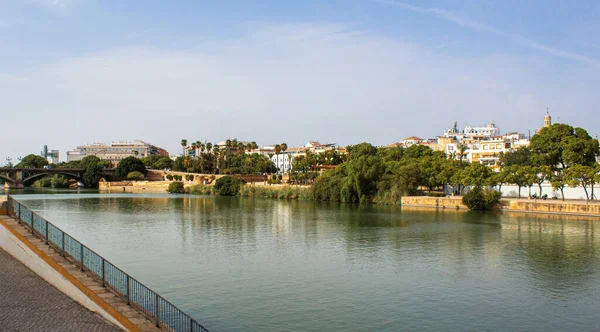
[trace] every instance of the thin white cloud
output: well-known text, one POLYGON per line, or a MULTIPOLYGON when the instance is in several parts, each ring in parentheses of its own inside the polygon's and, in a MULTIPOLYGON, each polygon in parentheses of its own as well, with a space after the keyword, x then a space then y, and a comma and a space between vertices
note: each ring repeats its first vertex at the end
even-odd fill
POLYGON ((589 47, 597 49, 600 49, 600 44, 588 43, 583 43, 583 45, 589 47))
POLYGON ((435 137, 454 121, 485 124, 493 119, 505 130, 524 130, 541 125, 546 105, 571 112, 560 116, 598 124, 598 118, 584 112, 592 105, 600 104, 597 95, 589 91, 600 83, 590 70, 561 77, 560 87, 553 83, 554 67, 539 58, 498 56, 471 58, 456 58, 428 48, 355 30, 341 25, 307 23, 303 24, 265 25, 251 30, 239 38, 198 45, 196 49, 172 50, 149 48, 123 48, 67 59, 12 76, 0 76, 1 106, 4 122, 12 124, 4 128, 4 136, 17 138, 14 143, 0 150, 0 160, 39 151, 44 143, 63 153, 81 143, 133 139, 145 139, 175 152, 179 151, 181 138, 216 141, 232 136, 265 144, 284 141, 293 146, 315 139, 345 144, 368 141, 378 144, 390 143, 411 135, 435 137))
POLYGON ((596 67, 600 67, 600 61, 596 59, 587 56, 553 47, 533 40, 518 34, 507 32, 486 24, 467 18, 461 16, 451 11, 433 7, 429 8, 416 6, 401 2, 390 0, 371 0, 377 3, 416 12, 434 16, 453 23, 459 26, 482 32, 485 32, 501 36, 512 40, 520 45, 541 51, 551 55, 590 64, 596 67))

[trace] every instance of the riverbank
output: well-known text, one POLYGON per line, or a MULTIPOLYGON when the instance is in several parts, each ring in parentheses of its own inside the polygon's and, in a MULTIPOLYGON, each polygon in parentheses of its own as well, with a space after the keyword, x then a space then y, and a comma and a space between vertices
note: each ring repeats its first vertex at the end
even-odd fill
MULTIPOLYGON (((503 198, 497 210, 502 211, 567 215, 600 216, 600 204, 583 201, 536 200, 512 198, 503 198)), ((255 183, 242 186, 237 196, 248 197, 312 200, 312 188, 308 186, 282 185, 266 185, 262 183, 255 183)), ((120 182, 100 182, 98 191, 109 193, 165 193, 171 181, 124 181, 120 182)), ((444 209, 469 210, 462 202, 462 197, 458 196, 452 197, 405 196, 398 201, 399 205, 409 207, 423 207, 444 209)), ((184 181, 184 188, 186 193, 196 195, 215 195, 213 188, 215 183, 205 184, 189 181, 184 181)), ((373 202, 377 204, 385 204, 385 202, 373 202)))
MULTIPOLYGON (((600 204, 583 201, 538 200, 511 198, 505 198, 501 200, 500 207, 495 210, 502 211, 544 214, 588 216, 600 217, 600 204)), ((463 204, 461 196, 439 198, 435 197, 415 196, 406 196, 402 198, 402 206, 424 207, 444 209, 467 210, 469 209, 463 204)))

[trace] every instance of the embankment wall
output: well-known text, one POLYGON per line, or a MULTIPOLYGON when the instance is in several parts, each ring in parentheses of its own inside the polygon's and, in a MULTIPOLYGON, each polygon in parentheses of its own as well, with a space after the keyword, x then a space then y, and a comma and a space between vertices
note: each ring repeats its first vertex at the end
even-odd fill
MULTIPOLYGON (((571 201, 541 200, 517 199, 501 199, 501 207, 497 210, 505 211, 509 211, 533 213, 541 213, 554 214, 571 215, 600 216, 600 204, 596 203, 591 203, 584 201, 571 201)), ((460 197, 445 197, 407 196, 402 198, 402 206, 413 206, 437 208, 468 209, 462 202, 460 197)))

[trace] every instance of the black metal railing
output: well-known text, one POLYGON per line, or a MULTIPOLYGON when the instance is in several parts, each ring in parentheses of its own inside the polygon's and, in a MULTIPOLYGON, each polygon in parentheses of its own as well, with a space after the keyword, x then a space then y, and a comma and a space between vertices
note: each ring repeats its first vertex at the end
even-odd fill
POLYGON ((99 282, 102 286, 107 288, 124 300, 132 307, 156 323, 156 326, 167 330, 187 332, 207 332, 209 331, 187 314, 146 286, 141 283, 77 240, 12 197, 8 195, 8 213, 20 223, 28 228, 32 234, 40 238, 62 255, 70 260, 80 267, 82 271, 86 271, 99 282))

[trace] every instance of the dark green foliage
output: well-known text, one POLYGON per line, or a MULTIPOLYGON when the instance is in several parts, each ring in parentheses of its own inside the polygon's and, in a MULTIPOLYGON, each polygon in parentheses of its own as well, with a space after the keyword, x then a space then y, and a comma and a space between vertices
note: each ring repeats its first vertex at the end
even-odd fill
POLYGON ((169 174, 165 177, 170 181, 172 181, 174 179, 173 175, 169 174))
POLYGON ((356 145, 350 146, 347 147, 347 150, 350 156, 350 159, 357 159, 363 156, 373 156, 377 155, 377 148, 374 146, 368 143, 364 142, 356 145))
POLYGON ((175 171, 186 171, 186 167, 185 164, 186 158, 180 156, 176 158, 172 165, 172 170, 175 171))
POLYGON ((522 147, 520 148, 514 149, 506 153, 501 154, 500 159, 500 163, 503 167, 514 166, 512 165, 525 166, 533 164, 531 160, 532 153, 530 147, 522 147))
POLYGON ((214 190, 218 195, 225 196, 235 196, 239 194, 240 189, 244 182, 240 179, 230 176, 223 176, 215 181, 214 190))
POLYGON ((312 196, 315 201, 325 201, 340 202, 341 200, 340 196, 342 181, 343 180, 341 176, 337 176, 335 170, 329 170, 322 175, 316 178, 315 182, 312 187, 312 196))
POLYGON ((35 187, 48 188, 52 186, 52 178, 50 177, 44 177, 42 178, 37 180, 33 183, 33 187, 35 187))
POLYGON ((53 188, 68 188, 69 186, 69 182, 68 178, 64 176, 59 174, 55 174, 51 179, 51 184, 53 188))
POLYGON ((103 171, 102 162, 98 157, 94 156, 85 156, 81 161, 79 166, 84 169, 82 176, 82 181, 86 187, 97 187, 100 180, 104 177, 103 171))
POLYGON ((48 161, 44 158, 38 155, 32 154, 30 154, 23 158, 16 166, 18 168, 42 168, 47 165, 48 165, 48 161))
POLYGON ((145 175, 147 172, 143 162, 139 159, 131 156, 121 160, 117 166, 114 174, 118 177, 123 178, 127 177, 128 174, 135 171, 139 172, 145 175))
POLYGON ((187 174, 185 177, 186 180, 189 181, 193 181, 194 179, 194 175, 190 174, 187 174))
POLYGON ((185 192, 184 185, 183 183, 179 181, 175 181, 175 182, 170 183, 167 190, 169 193, 173 193, 175 194, 180 193, 184 193, 185 192))
POLYGON ((130 172, 127 176, 127 179, 132 180, 140 180, 144 179, 145 175, 140 172, 136 171, 132 171, 134 172, 130 172))
POLYGON ((462 197, 462 201, 469 209, 474 210, 489 210, 495 207, 500 202, 501 194, 499 191, 483 190, 481 186, 476 186, 473 188, 462 197))
POLYGON ((532 152, 532 161, 535 165, 552 167, 556 169, 556 165, 560 165, 563 169, 575 164, 590 166, 596 164, 596 158, 600 152, 599 143, 588 134, 587 131, 581 128, 575 128, 566 124, 554 124, 547 128, 542 128, 539 133, 533 136, 531 141, 530 148, 532 152))
POLYGON ((167 156, 151 155, 141 159, 145 166, 154 169, 160 169, 158 170, 167 169, 171 169, 173 165, 173 160, 169 157, 167 156))
POLYGON ((431 197, 446 197, 446 194, 442 192, 428 192, 426 195, 426 196, 431 197))

